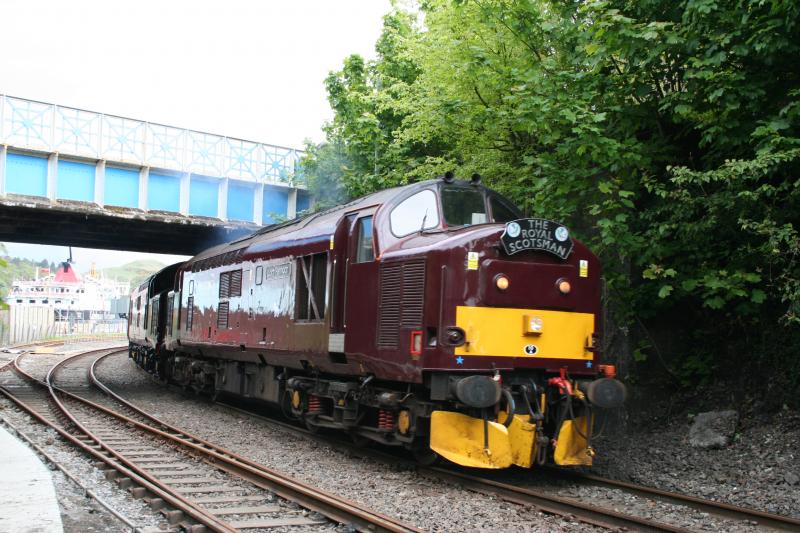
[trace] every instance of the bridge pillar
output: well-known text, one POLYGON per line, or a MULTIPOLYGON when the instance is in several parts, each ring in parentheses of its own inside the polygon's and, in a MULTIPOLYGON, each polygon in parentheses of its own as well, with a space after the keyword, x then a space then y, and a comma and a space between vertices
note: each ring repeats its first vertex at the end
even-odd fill
POLYGON ((50 200, 56 200, 57 194, 57 184, 58 162, 58 153, 51 153, 48 158, 46 190, 47 196, 50 200))
POLYGON ((298 190, 295 188, 291 188, 288 195, 287 216, 288 219, 294 219, 297 215, 297 202, 298 190))
POLYGON ((142 210, 147 210, 148 181, 149 177, 149 167, 141 167, 139 174, 139 189, 138 208, 142 210))
POLYGON ((190 186, 191 174, 189 173, 184 173, 180 178, 180 187, 179 212, 183 215, 188 215, 189 213, 190 186))
POLYGON ((254 194, 254 215, 253 222, 258 225, 263 225, 263 211, 264 189, 264 183, 260 183, 255 187, 254 194))
POLYGON ((228 221, 227 210, 228 191, 229 179, 227 178, 222 178, 219 185, 218 204, 218 218, 224 221, 228 221))
POLYGON ((95 172, 94 195, 94 203, 101 207, 104 206, 105 180, 105 172, 106 160, 99 160, 96 165, 95 172))
POLYGON ((5 195, 6 191, 6 165, 7 145, 0 145, 0 195, 5 195))

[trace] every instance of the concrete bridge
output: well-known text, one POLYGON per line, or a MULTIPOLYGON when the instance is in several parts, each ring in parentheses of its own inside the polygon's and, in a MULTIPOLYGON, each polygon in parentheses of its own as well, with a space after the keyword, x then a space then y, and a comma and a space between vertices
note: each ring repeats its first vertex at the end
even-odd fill
POLYGON ((208 246, 243 235, 261 226, 292 217, 311 206, 311 200, 296 170, 302 151, 35 101, 0 94, 0 241, 23 242, 164 253, 193 254, 208 246))

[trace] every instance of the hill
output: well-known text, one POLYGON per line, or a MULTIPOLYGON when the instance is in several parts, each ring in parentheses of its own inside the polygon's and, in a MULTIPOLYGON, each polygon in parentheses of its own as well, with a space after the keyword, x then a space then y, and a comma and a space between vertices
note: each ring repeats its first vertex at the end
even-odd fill
POLYGON ((106 268, 99 271, 105 278, 130 283, 132 288, 140 283, 149 276, 165 267, 166 265, 156 260, 136 260, 117 267, 106 268))

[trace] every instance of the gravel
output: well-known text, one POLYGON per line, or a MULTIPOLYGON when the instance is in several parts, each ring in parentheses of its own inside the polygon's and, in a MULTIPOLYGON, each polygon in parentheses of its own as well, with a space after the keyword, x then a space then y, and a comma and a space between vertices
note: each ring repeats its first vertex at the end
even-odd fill
POLYGON ((124 355, 107 358, 97 369, 98 377, 114 391, 163 420, 318 488, 358 502, 369 508, 400 519, 424 530, 433 532, 468 531, 590 531, 589 526, 564 518, 547 514, 426 478, 403 466, 356 456, 323 443, 245 415, 234 414, 229 410, 195 397, 188 397, 157 385, 124 355))
POLYGON ((689 443, 690 416, 675 416, 667 424, 653 425, 636 425, 626 432, 621 431, 597 442, 599 455, 595 469, 596 473, 617 479, 634 482, 769 512, 800 518, 800 453, 796 444, 800 441, 800 413, 785 408, 773 415, 757 417, 742 417, 736 434, 730 443, 720 449, 705 450, 691 447, 689 443))
MULTIPOLYGON (((81 484, 95 493, 120 514, 127 517, 138 526, 144 529, 166 529, 167 524, 159 513, 154 512, 141 500, 134 500, 129 493, 106 480, 103 473, 93 465, 92 461, 69 444, 65 443, 56 432, 34 421, 3 396, 0 400, 0 417, 21 431, 79 480, 81 484)), ((53 477, 59 502, 65 532, 102 531, 116 532, 124 529, 123 525, 115 518, 92 500, 83 496, 82 490, 69 480, 61 472, 53 471, 53 477)))
MULTIPOLYGON (((161 418, 216 443, 304 481, 402 519, 430 531, 483 531, 512 530, 585 530, 586 526, 543 514, 424 478, 400 466, 349 454, 315 440, 192 397, 185 396, 157 385, 124 356, 113 356, 100 366, 98 376, 116 391, 161 418)), ((800 414, 785 410, 768 419, 743 419, 730 445, 709 451, 689 447, 689 419, 675 419, 670 425, 638 425, 627 433, 610 428, 595 443, 598 454, 592 473, 780 514, 800 516, 800 473, 796 443, 800 438, 800 414)), ((498 474, 500 479, 535 488, 555 490, 557 494, 699 531, 755 531, 755 526, 712 517, 701 512, 654 501, 614 489, 574 483, 538 472, 514 470, 498 474)))

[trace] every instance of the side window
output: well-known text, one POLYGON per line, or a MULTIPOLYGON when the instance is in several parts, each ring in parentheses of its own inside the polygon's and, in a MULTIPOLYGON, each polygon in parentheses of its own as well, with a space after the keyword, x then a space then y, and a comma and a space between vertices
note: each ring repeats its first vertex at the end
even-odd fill
POLYGON ((404 200, 391 211, 390 218, 390 225, 392 233, 399 238, 425 229, 436 228, 439 224, 439 218, 436 194, 431 190, 423 190, 404 200))
POLYGON ((296 287, 296 305, 295 316, 296 320, 307 320, 320 321, 324 319, 325 313, 325 299, 327 280, 327 253, 321 253, 308 256, 297 258, 296 287))
POLYGON ((255 284, 260 286, 263 282, 263 266, 259 266, 256 268, 255 277, 255 284))
POLYGON ((152 334, 156 335, 157 333, 160 302, 159 298, 153 301, 150 325, 150 330, 152 334))
POLYGON ((372 225, 372 215, 358 220, 358 235, 357 240, 356 263, 369 262, 374 260, 373 238, 372 225))

